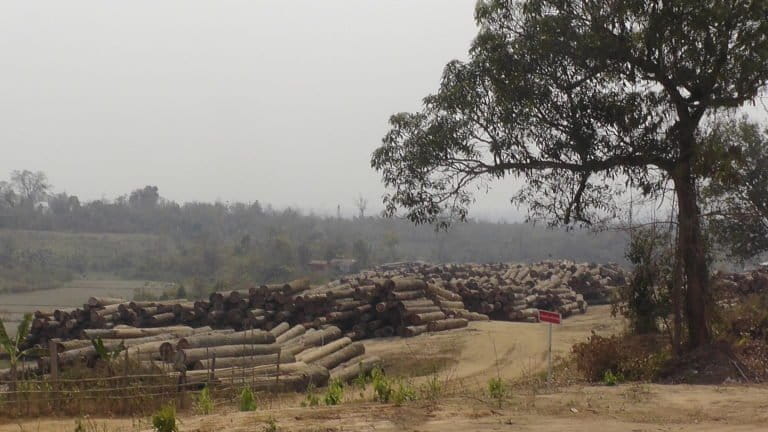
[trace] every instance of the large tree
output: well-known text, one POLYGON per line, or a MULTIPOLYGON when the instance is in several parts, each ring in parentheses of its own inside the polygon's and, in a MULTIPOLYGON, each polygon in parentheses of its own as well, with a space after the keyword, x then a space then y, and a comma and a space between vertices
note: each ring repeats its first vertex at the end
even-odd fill
POLYGON ((513 200, 527 205, 533 218, 557 222, 589 224, 618 212, 616 197, 636 188, 650 198, 660 197, 671 184, 678 211, 678 248, 685 280, 685 308, 690 348, 710 341, 708 321, 708 270, 701 227, 699 186, 714 169, 699 163, 708 124, 716 113, 729 113, 760 95, 768 83, 768 0, 528 0, 487 0, 478 2, 475 15, 480 30, 465 62, 453 61, 446 66, 438 93, 426 97, 421 112, 396 114, 390 120, 392 128, 372 157, 372 166, 380 172, 389 191, 383 200, 390 215, 406 208, 406 216, 415 222, 445 224, 464 218, 473 199, 471 186, 512 175, 524 181, 513 200))

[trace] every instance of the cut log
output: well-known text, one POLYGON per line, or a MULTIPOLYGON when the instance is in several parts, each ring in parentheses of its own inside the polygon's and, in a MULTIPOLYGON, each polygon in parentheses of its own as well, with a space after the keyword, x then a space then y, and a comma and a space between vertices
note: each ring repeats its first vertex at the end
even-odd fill
POLYGON ((446 317, 445 313, 441 312, 433 312, 410 315, 409 319, 410 323, 417 326, 419 325, 423 325, 429 322, 441 320, 445 319, 446 317))
POLYGON ((259 330, 246 330, 246 331, 227 333, 215 333, 200 335, 196 335, 180 338, 176 346, 177 349, 208 347, 227 345, 232 345, 271 344, 276 342, 275 336, 268 332, 259 330))
POLYGON ((297 360, 309 363, 313 362, 318 359, 328 355, 352 343, 352 340, 348 337, 343 337, 323 346, 309 349, 301 352, 295 356, 297 360))
POLYGON ((465 319, 458 318, 454 319, 447 319, 436 321, 428 322, 427 327, 428 331, 433 332, 441 331, 465 327, 468 325, 468 321, 465 319))
POLYGON ((210 358, 215 355, 217 357, 232 357, 253 356, 279 353, 281 348, 279 344, 270 344, 268 345, 229 345, 199 348, 180 349, 175 352, 174 363, 178 365, 190 365, 197 361, 210 358))
POLYGON ((361 374, 366 375, 370 373, 375 367, 380 367, 382 363, 381 359, 377 356, 367 356, 354 359, 333 369, 330 374, 330 379, 344 382, 348 382, 356 378, 361 374))
POLYGON ((302 325, 296 325, 291 328, 276 338, 276 343, 285 343, 302 335, 306 332, 306 328, 302 325))
POLYGON ((358 342, 354 342, 332 353, 314 361, 315 364, 322 366, 328 369, 331 369, 353 358, 364 354, 365 349, 362 343, 358 342))
POLYGON ((197 370, 204 369, 209 371, 215 362, 215 369, 219 369, 235 367, 249 367, 269 365, 276 365, 279 359, 281 364, 287 364, 296 362, 295 357, 287 353, 277 353, 271 354, 254 356, 224 357, 214 359, 203 359, 195 362, 190 365, 190 369, 197 370))

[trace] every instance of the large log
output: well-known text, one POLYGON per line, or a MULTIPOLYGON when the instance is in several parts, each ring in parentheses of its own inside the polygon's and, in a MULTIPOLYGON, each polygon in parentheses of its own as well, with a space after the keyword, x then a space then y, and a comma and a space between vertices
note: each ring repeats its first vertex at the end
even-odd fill
POLYGON ((323 346, 308 349, 296 355, 297 360, 309 363, 326 356, 352 343, 351 337, 343 337, 323 346))
POLYGON ((302 335, 306 332, 306 328, 302 325, 296 325, 287 331, 283 333, 276 338, 276 343, 285 343, 302 335))
POLYGON ((364 354, 365 350, 363 344, 359 342, 355 342, 344 347, 332 353, 314 361, 315 364, 331 369, 353 358, 364 354))
MULTIPOLYGON (((149 342, 162 341, 175 337, 171 334, 160 334, 138 338, 122 340, 114 339, 102 339, 105 348, 111 350, 117 349, 121 344, 127 348, 140 345, 149 342)), ((59 364, 69 364, 84 358, 95 355, 96 350, 92 343, 91 345, 65 351, 59 354, 59 364)))
POLYGON ((174 363, 178 365, 190 365, 197 361, 214 357, 232 357, 253 356, 278 353, 281 348, 279 344, 261 345, 229 345, 200 348, 195 348, 181 349, 176 351, 174 359, 174 363))
POLYGON ((268 332, 259 330, 248 330, 244 331, 230 333, 224 332, 189 336, 180 338, 176 346, 177 349, 208 347, 227 345, 236 345, 240 344, 244 345, 257 344, 271 344, 276 342, 275 336, 268 332))
POLYGON ((410 315, 409 319, 410 323, 417 326, 419 325, 423 325, 429 322, 441 320, 445 319, 446 317, 445 313, 441 312, 433 312, 425 313, 410 315))
POLYGON ((460 318, 454 319, 446 319, 427 323, 427 327, 428 331, 433 332, 441 331, 465 327, 468 325, 468 320, 460 318))
POLYGON ((253 356, 223 357, 214 359, 204 359, 194 362, 190 365, 190 369, 197 370, 203 369, 210 370, 213 365, 217 369, 236 367, 250 367, 268 365, 274 365, 280 362, 280 364, 287 363, 293 363, 297 361, 294 356, 288 353, 277 353, 271 354, 253 356))
POLYGON ((161 334, 172 334, 178 337, 185 337, 196 333, 194 328, 186 326, 175 326, 148 328, 141 328, 125 326, 126 327, 117 327, 110 329, 84 329, 82 332, 84 338, 93 339, 99 337, 103 339, 107 338, 112 339, 126 339, 139 338, 161 334))
POLYGON ((381 359, 377 356, 367 356, 354 359, 333 369, 330 373, 330 379, 344 382, 348 382, 356 378, 361 374, 365 375, 370 373, 375 367, 380 367, 382 363, 381 359))
POLYGON ((122 298, 102 297, 90 297, 87 301, 87 306, 92 307, 105 307, 105 306, 127 302, 127 300, 122 298))

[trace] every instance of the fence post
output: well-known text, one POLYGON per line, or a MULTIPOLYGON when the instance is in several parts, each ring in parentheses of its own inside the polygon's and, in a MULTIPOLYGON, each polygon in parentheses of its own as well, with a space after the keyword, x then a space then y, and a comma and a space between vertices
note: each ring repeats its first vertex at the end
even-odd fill
POLYGON ((279 391, 279 382, 280 372, 281 354, 282 348, 278 351, 277 355, 276 376, 276 383, 275 388, 276 386, 276 391, 279 391))
POLYGON ((58 407, 59 392, 58 391, 58 346, 56 342, 49 340, 49 351, 50 369, 51 385, 52 393, 54 396, 54 408, 58 407))

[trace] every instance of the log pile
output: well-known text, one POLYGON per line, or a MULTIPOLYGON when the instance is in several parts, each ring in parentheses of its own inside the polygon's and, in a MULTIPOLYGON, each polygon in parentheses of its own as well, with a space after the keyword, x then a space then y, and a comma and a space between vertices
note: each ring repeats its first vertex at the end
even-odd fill
POLYGON ((768 268, 762 267, 751 271, 730 273, 718 272, 712 277, 713 293, 715 300, 723 304, 730 304, 750 295, 764 293, 768 292, 768 268))
POLYGON ((532 264, 451 264, 401 263, 365 271, 318 286, 311 286, 306 278, 283 284, 267 284, 246 289, 214 292, 207 299, 194 301, 180 300, 151 302, 92 296, 82 307, 36 313, 28 343, 46 346, 51 339, 56 344, 60 366, 93 361, 97 354, 90 340, 100 338, 107 349, 125 348, 126 356, 142 365, 186 375, 191 380, 208 380, 212 377, 234 383, 246 376, 286 376, 284 386, 299 385, 311 380, 318 385, 331 377, 345 379, 377 364, 377 358, 364 356, 364 347, 357 341, 369 338, 416 335, 466 327, 469 321, 493 319, 536 322, 539 309, 559 311, 564 317, 586 311, 588 304, 607 302, 615 288, 626 282, 623 270, 615 265, 577 264, 565 261, 551 261, 532 264))

